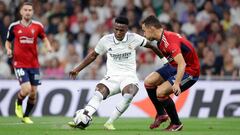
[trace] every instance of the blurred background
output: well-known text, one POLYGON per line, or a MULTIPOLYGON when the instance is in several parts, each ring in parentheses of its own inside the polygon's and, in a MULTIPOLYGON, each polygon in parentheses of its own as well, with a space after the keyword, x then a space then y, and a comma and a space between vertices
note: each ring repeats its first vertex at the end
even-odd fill
MULTIPOLYGON (((39 41, 39 57, 41 68, 41 74, 43 79, 68 79, 68 72, 80 62, 87 54, 90 50, 94 48, 100 38, 104 35, 112 32, 113 22, 114 18, 119 15, 126 15, 130 22, 129 30, 141 34, 141 29, 139 24, 141 20, 150 15, 156 15, 166 29, 175 32, 180 33, 192 42, 199 56, 201 64, 201 79, 206 80, 240 80, 240 1, 238 0, 146 0, 32 0, 34 7, 34 19, 40 21, 44 26, 48 37, 54 49, 54 53, 48 54, 43 44, 39 41)), ((0 79, 16 79, 11 65, 10 67, 11 59, 7 58, 4 46, 6 38, 7 30, 11 22, 19 20, 19 4, 25 0, 0 0, 0 70, 0 79)), ((140 48, 138 51, 137 61, 138 65, 137 69, 140 80, 143 80, 147 74, 161 66, 161 64, 156 56, 149 50, 140 48)), ((99 80, 105 75, 105 66, 106 58, 104 56, 99 58, 81 73, 77 78, 83 80, 99 80)))

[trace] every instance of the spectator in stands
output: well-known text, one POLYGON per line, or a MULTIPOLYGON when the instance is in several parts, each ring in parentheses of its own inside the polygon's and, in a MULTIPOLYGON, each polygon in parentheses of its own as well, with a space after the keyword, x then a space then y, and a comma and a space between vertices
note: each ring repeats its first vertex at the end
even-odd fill
POLYGON ((223 66, 221 70, 221 74, 220 75, 222 79, 225 79, 223 78, 230 77, 228 78, 233 80, 237 79, 238 70, 237 69, 234 65, 233 60, 233 58, 231 54, 229 53, 225 53, 223 59, 223 66))

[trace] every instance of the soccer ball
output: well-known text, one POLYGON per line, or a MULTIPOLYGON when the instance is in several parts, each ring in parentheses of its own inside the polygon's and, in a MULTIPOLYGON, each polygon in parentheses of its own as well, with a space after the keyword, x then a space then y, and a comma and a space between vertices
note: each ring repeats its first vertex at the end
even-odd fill
POLYGON ((92 117, 88 115, 86 110, 82 109, 80 110, 78 110, 75 114, 74 118, 73 119, 74 124, 75 122, 75 127, 77 128, 84 129, 88 126, 89 126, 92 120, 92 117))

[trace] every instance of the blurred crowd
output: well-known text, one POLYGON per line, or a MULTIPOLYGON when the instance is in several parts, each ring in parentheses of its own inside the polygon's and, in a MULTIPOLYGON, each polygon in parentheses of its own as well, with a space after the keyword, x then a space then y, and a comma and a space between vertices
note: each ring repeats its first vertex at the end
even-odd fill
MULTIPOLYGON (((43 79, 68 79, 68 72, 80 62, 86 56, 88 52, 94 48, 100 38, 104 35, 112 32, 113 22, 114 18, 119 15, 125 15, 129 20, 129 31, 142 34, 140 24, 141 20, 150 15, 156 15, 163 25, 165 29, 177 32, 189 39, 193 44, 198 54, 201 63, 201 79, 222 79, 233 80, 240 79, 240 0, 32 0, 34 7, 34 19, 41 22, 44 26, 48 37, 54 49, 54 53, 48 54, 43 44, 39 41, 39 60, 43 79)), ((7 30, 11 22, 21 19, 18 13, 19 9, 19 4, 24 0, 0 0, 0 7, 0 78, 5 79, 9 79, 14 78, 14 71, 11 65, 11 59, 7 58, 4 46, 6 38, 7 30)), ((137 54, 137 61, 138 65, 137 69, 139 77, 142 80, 151 72, 163 65, 159 60, 150 50, 139 48, 137 54)), ((106 60, 106 56, 98 57, 96 61, 86 68, 79 74, 78 79, 87 80, 87 79, 96 80, 101 79, 104 75, 106 71, 105 64, 106 60)))

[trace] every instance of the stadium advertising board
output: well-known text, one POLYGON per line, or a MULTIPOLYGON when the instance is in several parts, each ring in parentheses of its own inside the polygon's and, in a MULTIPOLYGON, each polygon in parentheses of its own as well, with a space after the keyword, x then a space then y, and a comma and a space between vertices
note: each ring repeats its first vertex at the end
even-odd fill
MULTIPOLYGON (((183 93, 178 97, 173 96, 180 117, 198 117, 202 118, 213 117, 218 117, 218 118, 234 116, 240 116, 240 81, 199 81, 189 90, 183 93)), ((97 81, 68 81, 44 80, 39 88, 38 93, 37 105, 35 107, 33 111, 33 116, 42 116, 49 115, 53 116, 57 115, 68 116, 73 116, 74 112, 78 109, 83 108, 94 92, 97 81)), ((14 104, 17 91, 20 89, 19 85, 17 81, 0 80, 0 116, 8 116, 14 114, 14 104)), ((123 114, 123 117, 152 117, 155 115, 155 111, 149 99, 148 98, 143 85, 143 82, 141 82, 139 91, 128 110, 123 114)), ((121 95, 120 94, 113 96, 106 100, 104 100, 96 114, 96 115, 100 116, 105 117, 109 116, 117 103, 121 100, 121 95)))

